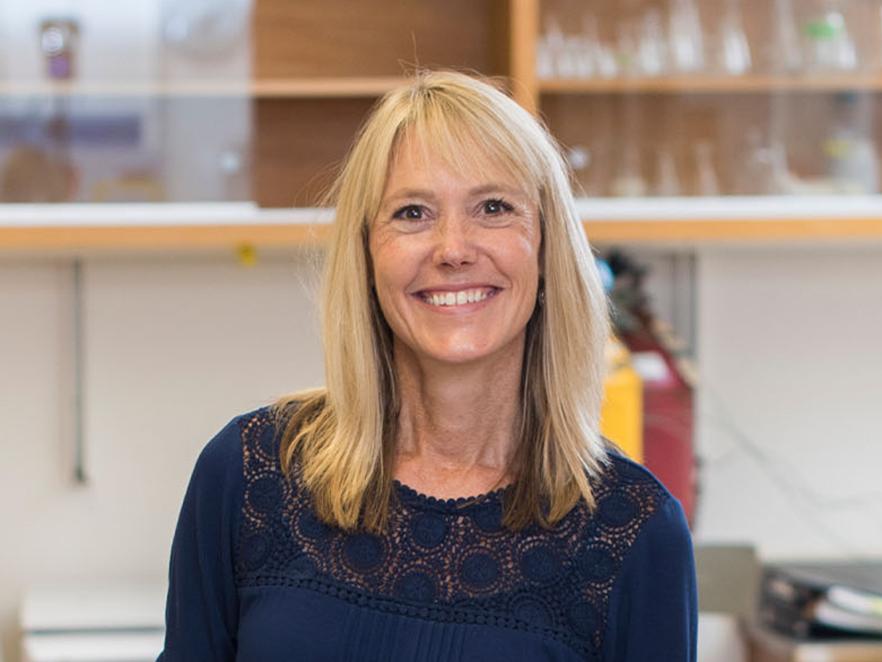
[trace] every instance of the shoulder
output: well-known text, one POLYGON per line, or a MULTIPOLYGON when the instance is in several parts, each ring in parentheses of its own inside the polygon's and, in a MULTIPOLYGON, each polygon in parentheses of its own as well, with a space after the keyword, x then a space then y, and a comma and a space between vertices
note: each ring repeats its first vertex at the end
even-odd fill
POLYGON ((626 458, 615 457, 611 465, 613 493, 622 494, 643 493, 645 511, 620 544, 616 568, 607 587, 605 617, 603 632, 603 660, 636 659, 660 659, 695 660, 697 593, 691 537, 684 513, 679 503, 649 471, 626 458))
POLYGON ((674 563, 692 558, 692 542, 690 530, 681 504, 658 479, 645 467, 618 453, 611 453, 609 463, 599 490, 600 495, 596 515, 606 536, 615 533, 615 525, 619 525, 618 547, 619 567, 618 577, 626 573, 629 567, 648 563, 656 567, 668 563, 674 563))
POLYGON ((619 453, 610 452, 601 474, 592 481, 596 504, 594 511, 590 513, 583 541, 583 550, 590 550, 588 559, 593 565, 602 557, 606 571, 604 579, 612 585, 636 559, 649 554, 657 560, 659 555, 682 554, 691 546, 691 538, 683 511, 679 503, 658 479, 648 469, 619 453))
POLYGON ((610 459, 615 475, 614 481, 617 485, 617 489, 627 491, 630 484, 652 496, 655 508, 651 520, 665 522, 680 529, 682 525, 688 527, 683 510, 679 502, 652 472, 642 465, 621 454, 610 454, 610 459))
POLYGON ((271 408, 267 405, 235 415, 217 431, 202 449, 198 457, 194 471, 195 476, 212 480, 223 480, 241 476, 243 467, 249 457, 257 450, 264 449, 268 455, 274 455, 273 442, 275 435, 274 417, 271 408))
POLYGON ((671 509, 680 509, 679 503, 655 475, 650 470, 619 452, 611 450, 600 474, 592 482, 597 504, 597 515, 603 520, 612 520, 635 519, 644 523, 658 515, 663 519, 667 517, 671 509), (617 512, 623 509, 627 512, 617 512))

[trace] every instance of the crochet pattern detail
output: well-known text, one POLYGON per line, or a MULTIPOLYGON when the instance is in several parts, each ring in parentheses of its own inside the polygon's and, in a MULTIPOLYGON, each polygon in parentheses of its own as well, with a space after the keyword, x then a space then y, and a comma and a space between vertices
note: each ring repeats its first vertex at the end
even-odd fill
POLYGON ((473 499, 440 500, 425 496, 398 482, 386 534, 346 533, 320 521, 313 512, 309 495, 281 472, 275 427, 267 407, 239 420, 243 449, 245 491, 236 557, 237 586, 293 586, 313 590, 377 610, 443 622, 480 623, 533 632, 563 642, 591 660, 600 655, 609 597, 626 554, 666 495, 656 481, 644 470, 618 457, 594 486, 598 507, 593 514, 581 503, 552 529, 531 526, 515 533, 501 526, 504 489, 473 499))

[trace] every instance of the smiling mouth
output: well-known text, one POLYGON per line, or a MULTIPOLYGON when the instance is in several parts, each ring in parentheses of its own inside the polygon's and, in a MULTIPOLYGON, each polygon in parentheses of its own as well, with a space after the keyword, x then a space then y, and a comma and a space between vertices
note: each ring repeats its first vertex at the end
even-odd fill
POLYGON ((421 300, 430 305, 440 307, 446 307, 459 306, 474 303, 478 303, 494 296, 501 290, 499 288, 491 287, 486 287, 450 292, 437 291, 429 292, 420 292, 416 294, 421 300))

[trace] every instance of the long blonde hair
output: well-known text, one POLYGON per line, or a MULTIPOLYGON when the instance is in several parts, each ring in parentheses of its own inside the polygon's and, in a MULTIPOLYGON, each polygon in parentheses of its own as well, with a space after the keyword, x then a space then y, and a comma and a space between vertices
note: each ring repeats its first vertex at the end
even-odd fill
POLYGON ((377 533, 385 528, 394 486, 392 474, 399 402, 393 363, 392 336, 371 286, 371 267, 367 244, 369 223, 378 212, 390 161, 405 133, 414 133, 451 164, 492 162, 503 165, 536 196, 540 214, 544 304, 537 306, 527 325, 521 391, 523 413, 513 471, 517 479, 506 494, 503 523, 515 530, 534 522, 549 527, 566 515, 582 498, 591 509, 595 507, 590 478, 599 475, 608 456, 599 428, 604 370, 604 348, 609 332, 608 305, 573 199, 568 168, 548 130, 489 80, 449 71, 421 71, 406 85, 383 96, 361 129, 327 200, 337 208, 326 264, 321 300, 326 387, 285 395, 273 405, 280 424, 282 466, 287 473, 295 473, 311 495, 319 518, 344 529, 363 528, 377 533))

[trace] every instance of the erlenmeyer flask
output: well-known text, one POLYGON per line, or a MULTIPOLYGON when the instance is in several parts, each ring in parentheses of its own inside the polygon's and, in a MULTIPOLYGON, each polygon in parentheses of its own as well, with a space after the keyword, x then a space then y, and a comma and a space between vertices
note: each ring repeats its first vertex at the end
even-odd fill
POLYGON ((879 160, 872 137, 872 125, 870 112, 873 104, 872 98, 851 93, 845 93, 835 96, 834 118, 823 145, 825 156, 827 177, 837 192, 845 193, 874 194, 879 192, 879 160))
POLYGON ((727 0, 720 26, 717 60, 717 65, 722 72, 731 75, 743 75, 751 69, 752 61, 750 46, 743 26, 742 13, 739 0, 727 0))
POLYGON ((582 19, 582 31, 586 52, 590 51, 593 62, 593 74, 605 78, 612 78, 618 75, 619 69, 614 52, 609 46, 601 42, 596 19, 593 14, 585 13, 582 19), (592 45, 589 49, 588 44, 592 45))
POLYGON ((630 21, 621 21, 617 26, 616 58, 619 69, 619 75, 624 76, 633 76, 639 74, 639 43, 640 39, 638 30, 636 24, 630 21))
POLYGON ((702 196, 715 196, 720 195, 720 186, 713 158, 712 144, 706 141, 702 141, 694 144, 694 150, 696 173, 696 194, 702 196))
POLYGON ((637 68, 640 74, 646 76, 655 76, 664 75, 668 69, 668 54, 661 13, 656 9, 649 9, 642 16, 640 36, 637 57, 637 68))
POLYGON ((669 18, 669 38, 674 66, 680 73, 693 73, 701 70, 705 67, 704 47, 700 17, 694 0, 672 0, 669 18))
POLYGON ((655 179, 653 190, 654 195, 668 197, 681 195, 682 189, 674 155, 668 145, 663 145, 656 152, 655 179))
POLYGON ((747 129, 746 137, 747 141, 745 158, 741 160, 742 165, 737 175, 737 192, 742 195, 763 195, 776 192, 774 188, 774 178, 772 150, 765 143, 761 130, 756 125, 747 129))
POLYGON ((536 71, 538 79, 551 79, 559 75, 557 63, 565 47, 565 38, 559 23, 555 15, 549 15, 545 22, 545 31, 538 41, 537 46, 537 54, 536 71))
POLYGON ((790 195, 799 192, 801 182, 798 177, 790 171, 787 149, 785 145, 781 140, 773 141, 769 149, 769 156, 771 164, 771 169, 772 177, 770 187, 770 192, 773 193, 790 195))
POLYGON ((621 152, 616 175, 611 184, 611 195, 619 197, 641 197, 647 195, 647 185, 642 173, 642 166, 638 146, 630 139, 621 152))
POLYGON ((781 73, 793 73, 802 69, 803 61, 798 30, 791 0, 774 0, 775 22, 775 37, 772 50, 772 67, 774 71, 781 73))
POLYGON ((826 0, 824 8, 806 23, 804 31, 805 56, 807 69, 814 72, 833 71, 850 71, 858 68, 857 51, 846 22, 845 16, 838 1, 826 0))

